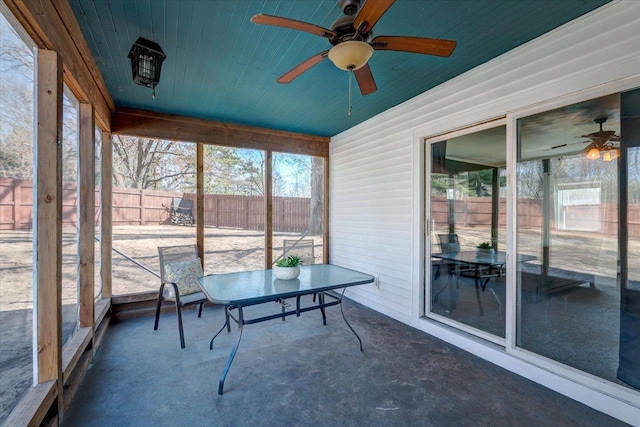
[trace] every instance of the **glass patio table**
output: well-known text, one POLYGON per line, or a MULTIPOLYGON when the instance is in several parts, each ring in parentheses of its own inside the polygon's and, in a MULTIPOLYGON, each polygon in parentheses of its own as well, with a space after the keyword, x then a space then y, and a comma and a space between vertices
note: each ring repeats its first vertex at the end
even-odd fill
POLYGON ((230 319, 239 325, 238 336, 219 381, 218 394, 223 394, 224 382, 239 346, 244 325, 262 322, 294 315, 298 317, 301 313, 314 310, 321 310, 323 322, 326 326, 325 307, 340 305, 343 319, 358 340, 362 352, 362 341, 347 320, 342 309, 342 301, 345 288, 374 282, 374 276, 353 270, 329 264, 317 264, 300 267, 300 274, 297 279, 287 280, 276 279, 272 274, 272 270, 261 270, 211 275, 200 278, 199 283, 208 300, 214 303, 224 305, 225 313, 225 323, 209 342, 212 350, 214 339, 226 328, 230 332, 230 319), (286 310, 284 303, 281 312, 266 316, 250 319, 244 317, 243 308, 248 306, 287 299, 296 298, 295 310, 286 310), (310 306, 301 307, 300 296, 317 294, 317 302, 310 306), (343 288, 342 294, 334 291, 343 288), (331 300, 326 302, 326 296, 331 300))

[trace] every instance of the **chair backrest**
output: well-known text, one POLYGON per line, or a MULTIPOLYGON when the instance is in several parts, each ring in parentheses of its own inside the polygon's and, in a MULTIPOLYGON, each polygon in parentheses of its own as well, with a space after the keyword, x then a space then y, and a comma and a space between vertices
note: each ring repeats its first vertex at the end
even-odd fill
POLYGON ((158 247, 161 281, 165 282, 165 266, 170 263, 189 261, 198 258, 198 254, 197 245, 181 245, 177 246, 158 247))
POLYGON ((460 250, 460 246, 457 234, 437 234, 440 247, 442 253, 446 253, 459 252, 460 250))
POLYGON ((312 239, 296 240, 283 239, 283 257, 290 255, 295 255, 299 257, 302 261, 304 265, 311 265, 315 263, 314 242, 312 239))

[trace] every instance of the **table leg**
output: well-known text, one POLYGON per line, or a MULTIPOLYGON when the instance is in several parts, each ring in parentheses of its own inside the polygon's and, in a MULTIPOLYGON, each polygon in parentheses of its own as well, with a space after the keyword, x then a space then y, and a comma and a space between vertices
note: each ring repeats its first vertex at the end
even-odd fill
POLYGON ((239 346, 241 340, 244 322, 243 315, 243 311, 242 306, 238 306, 239 326, 239 334, 235 344, 229 357, 220 379, 219 383, 218 392, 219 396, 223 394, 224 382, 234 358, 239 346))
POLYGON ((479 308, 479 312, 480 316, 483 316, 484 312, 480 294, 480 290, 478 286, 476 286, 476 295, 479 308))
POLYGON ((480 270, 479 265, 476 265, 474 273, 475 285, 476 289, 478 289, 480 280, 480 270))
POLYGON ((343 318, 345 322, 352 332, 355 335, 359 342, 360 347, 360 351, 363 351, 362 344, 362 342, 360 338, 353 328, 349 323, 344 313, 343 308, 343 302, 342 304, 344 294, 346 290, 344 287, 341 295, 340 302, 341 313, 343 318))
POLYGON ((319 295, 318 300, 319 298, 319 304, 321 305, 320 311, 321 311, 322 316, 323 320, 323 325, 327 326, 326 325, 326 317, 325 308, 323 307, 322 306, 325 302, 325 296, 324 292, 320 292, 319 295))
POLYGON ((225 313, 225 322, 221 328, 213 337, 210 342, 210 350, 212 350, 213 342, 217 336, 221 333, 224 328, 227 327, 228 332, 230 328, 229 323, 229 316, 227 311, 227 307, 226 306, 224 307, 225 313))

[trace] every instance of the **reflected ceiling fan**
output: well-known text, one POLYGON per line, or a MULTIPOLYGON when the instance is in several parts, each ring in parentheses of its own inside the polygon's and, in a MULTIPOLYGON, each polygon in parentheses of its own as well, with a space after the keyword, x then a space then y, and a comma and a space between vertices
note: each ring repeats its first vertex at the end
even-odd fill
POLYGON ((451 55, 456 46, 456 41, 429 38, 402 36, 373 36, 373 27, 383 15, 393 4, 395 0, 367 0, 361 5, 361 0, 339 0, 340 7, 345 16, 338 18, 329 29, 309 23, 272 15, 258 14, 250 20, 254 23, 282 27, 307 32, 328 39, 332 47, 305 60, 277 79, 278 83, 289 83, 302 74, 328 57, 339 68, 354 74, 362 95, 366 95, 376 91, 377 87, 369 66, 367 62, 375 50, 391 50, 447 57, 451 55))
POLYGON ((620 141, 620 136, 616 135, 615 131, 611 130, 607 131, 603 130, 603 124, 607 121, 608 117, 599 117, 593 120, 600 126, 599 131, 586 135, 582 135, 581 138, 588 138, 592 141, 583 151, 588 159, 593 160, 599 159, 602 153, 602 161, 610 161, 618 157, 619 157, 619 149, 615 147, 613 143, 620 141))
POLYGON ((608 117, 604 116, 595 118, 594 122, 600 126, 599 131, 577 137, 578 138, 588 138, 588 140, 569 144, 566 143, 551 147, 544 151, 548 151, 577 144, 584 144, 589 143, 589 145, 582 151, 588 159, 595 160, 599 158, 601 154, 604 161, 610 161, 618 157, 619 157, 619 149, 614 146, 614 142, 619 142, 620 138, 614 130, 603 130, 603 125, 608 119, 608 117))

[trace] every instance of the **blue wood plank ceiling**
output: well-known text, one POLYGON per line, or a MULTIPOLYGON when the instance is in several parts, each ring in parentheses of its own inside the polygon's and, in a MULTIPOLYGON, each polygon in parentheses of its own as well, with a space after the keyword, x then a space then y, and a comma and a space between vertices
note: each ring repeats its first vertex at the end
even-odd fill
POLYGON ((307 58, 331 47, 328 40, 305 32, 250 23, 250 18, 260 12, 308 22, 328 28, 342 14, 337 0, 281 0, 241 1, 211 0, 69 0, 73 10, 118 108, 127 107, 323 136, 332 136, 455 77, 604 4, 610 0, 397 0, 375 26, 374 35, 405 35, 456 40, 458 44, 452 56, 446 58, 401 52, 375 51, 369 63, 379 90, 363 97, 355 86, 353 95, 353 113, 348 117, 348 75, 326 60, 287 85, 276 83, 277 78, 307 58), (150 89, 133 84, 128 54, 132 44, 140 36, 158 42, 167 55, 154 100, 150 89))

